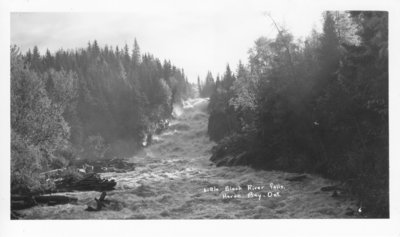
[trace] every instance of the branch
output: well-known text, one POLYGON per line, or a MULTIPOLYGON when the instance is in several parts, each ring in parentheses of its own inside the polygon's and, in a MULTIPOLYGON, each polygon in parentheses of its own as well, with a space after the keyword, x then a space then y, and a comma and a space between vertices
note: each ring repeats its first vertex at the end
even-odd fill
MULTIPOLYGON (((288 43, 284 41, 283 40, 284 45, 285 46, 288 57, 289 62, 291 70, 291 73, 294 81, 295 80, 296 82, 298 81, 293 78, 295 78, 295 72, 293 63, 292 58, 291 52, 290 51, 290 47, 288 43)), ((283 30, 281 29, 280 28, 269 12, 265 12, 264 15, 265 15, 271 20, 278 32, 278 33, 282 38, 283 39, 283 30)))

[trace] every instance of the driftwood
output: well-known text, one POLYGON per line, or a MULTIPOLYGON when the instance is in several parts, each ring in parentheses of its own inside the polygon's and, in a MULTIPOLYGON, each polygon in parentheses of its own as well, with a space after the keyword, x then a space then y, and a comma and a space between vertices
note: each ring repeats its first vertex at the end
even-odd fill
POLYGON ((341 191, 344 189, 339 185, 335 185, 331 186, 326 186, 321 188, 321 191, 326 191, 324 192, 329 191, 337 191, 337 190, 341 191))
POLYGON ((291 181, 302 181, 306 178, 308 177, 305 175, 298 175, 300 176, 295 176, 287 178, 284 180, 291 181))
POLYGON ((349 191, 348 190, 345 185, 344 187, 343 184, 337 184, 339 185, 326 186, 321 188, 320 190, 325 192, 329 192, 333 191, 331 196, 334 197, 339 197, 347 195, 349 191))
POLYGON ((96 208, 93 207, 88 205, 88 207, 84 210, 89 211, 99 211, 104 207, 106 207, 106 203, 107 204, 111 203, 107 200, 105 200, 106 194, 106 192, 102 192, 100 197, 99 199, 95 198, 94 201, 95 199, 97 206, 96 204, 96 208))
POLYGON ((48 195, 46 196, 35 196, 34 199, 37 203, 44 204, 46 204, 50 206, 55 205, 65 204, 70 203, 76 203, 78 199, 76 198, 66 196, 58 195, 48 195))
POLYGON ((11 198, 11 210, 19 210, 29 208, 34 206, 38 204, 37 203, 33 197, 33 196, 14 195, 12 195, 11 198))
POLYGON ((118 158, 113 158, 115 159, 111 159, 89 160, 83 160, 75 161, 73 165, 86 173, 87 173, 96 172, 94 173, 112 172, 116 172, 120 173, 124 172, 133 171, 135 168, 135 164, 118 158))
POLYGON ((11 209, 14 210, 19 210, 29 208, 39 204, 46 204, 50 206, 70 203, 74 203, 79 199, 75 198, 66 196, 56 195, 34 196, 30 196, 26 195, 27 196, 19 195, 12 195, 11 198, 11 209))
POLYGON ((56 184, 56 189, 59 191, 102 191, 113 190, 116 185, 116 184, 115 180, 111 180, 103 179, 97 174, 95 173, 92 173, 88 174, 83 178, 77 181, 70 178, 57 181, 56 184))

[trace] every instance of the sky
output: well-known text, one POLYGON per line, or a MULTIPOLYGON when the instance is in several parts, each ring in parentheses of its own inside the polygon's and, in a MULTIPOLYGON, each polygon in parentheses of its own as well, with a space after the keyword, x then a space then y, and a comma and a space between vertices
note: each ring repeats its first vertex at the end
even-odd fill
POLYGON ((53 52, 61 48, 66 49, 73 49, 85 47, 89 41, 97 40, 100 46, 108 45, 121 47, 126 44, 131 48, 136 37, 142 53, 148 52, 161 59, 169 60, 179 68, 183 68, 190 81, 195 82, 198 75, 203 80, 209 70, 214 76, 223 74, 228 63, 234 71, 240 59, 245 64, 248 60, 248 51, 254 44, 255 40, 261 36, 274 37, 278 34, 270 19, 263 14, 268 11, 279 25, 284 26, 297 38, 304 38, 315 28, 320 31, 322 15, 322 10, 302 10, 295 7, 291 8, 277 9, 270 11, 268 9, 239 7, 235 9, 213 8, 169 8, 154 10, 148 10, 144 8, 130 12, 47 12, 23 13, 15 12, 11 13, 11 43, 19 46, 22 52, 37 45, 42 54, 47 49, 53 52))

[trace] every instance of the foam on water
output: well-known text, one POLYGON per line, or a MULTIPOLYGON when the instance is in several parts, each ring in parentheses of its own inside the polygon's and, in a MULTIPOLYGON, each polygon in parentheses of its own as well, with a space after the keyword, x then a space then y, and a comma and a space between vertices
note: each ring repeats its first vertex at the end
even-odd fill
POLYGON ((182 108, 176 108, 177 119, 171 122, 171 129, 155 137, 156 142, 131 159, 137 164, 136 170, 125 173, 104 173, 103 177, 116 179, 117 183, 116 190, 107 192, 107 199, 111 201, 110 205, 100 212, 90 212, 84 211, 88 204, 94 205, 94 198, 99 196, 99 192, 74 192, 65 194, 78 198, 78 203, 54 206, 38 206, 21 211, 29 219, 182 219, 261 218, 344 218, 347 207, 356 210, 356 203, 348 199, 338 199, 331 197, 330 193, 319 191, 322 186, 332 185, 334 182, 312 175, 303 182, 289 182, 284 179, 293 174, 277 171, 257 171, 248 167, 216 167, 209 161, 210 151, 214 143, 209 140, 206 134, 208 116, 206 112, 208 99, 192 99, 185 102, 182 108), (252 198, 228 199, 221 198, 224 193, 231 193, 221 190, 226 186, 233 187, 251 185, 264 185, 268 186, 271 182, 286 187, 280 192, 281 197, 256 199, 252 198), (221 187, 219 192, 204 192, 205 187, 221 187))

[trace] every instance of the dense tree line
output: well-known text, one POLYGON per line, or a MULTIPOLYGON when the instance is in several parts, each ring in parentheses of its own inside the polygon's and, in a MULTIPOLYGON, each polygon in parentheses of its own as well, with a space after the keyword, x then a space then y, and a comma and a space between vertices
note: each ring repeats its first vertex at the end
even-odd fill
POLYGON ((304 41, 294 40, 290 33, 276 25, 278 33, 275 39, 259 38, 249 52, 249 61, 247 65, 240 63, 234 76, 228 67, 224 76, 216 85, 211 97, 209 106, 210 114, 208 131, 210 138, 219 142, 213 151, 213 160, 226 165, 251 165, 257 168, 317 173, 327 177, 342 180, 361 201, 371 216, 388 217, 388 49, 388 12, 324 12, 323 33, 314 32, 304 41))
POLYGON ((172 65, 170 61, 163 62, 149 54, 141 55, 136 39, 131 52, 126 44, 122 49, 107 46, 99 47, 97 41, 90 42, 86 48, 74 50, 59 50, 54 53, 47 51, 44 55, 40 55, 38 48, 34 47, 25 54, 20 53, 16 46, 11 47, 11 158, 12 190, 29 191, 40 187, 39 172, 49 169, 63 167, 72 159, 80 158, 84 159, 101 158, 127 155, 138 149, 139 145, 147 134, 155 131, 158 122, 171 116, 174 103, 180 103, 192 94, 192 86, 188 81, 183 70, 172 65))

